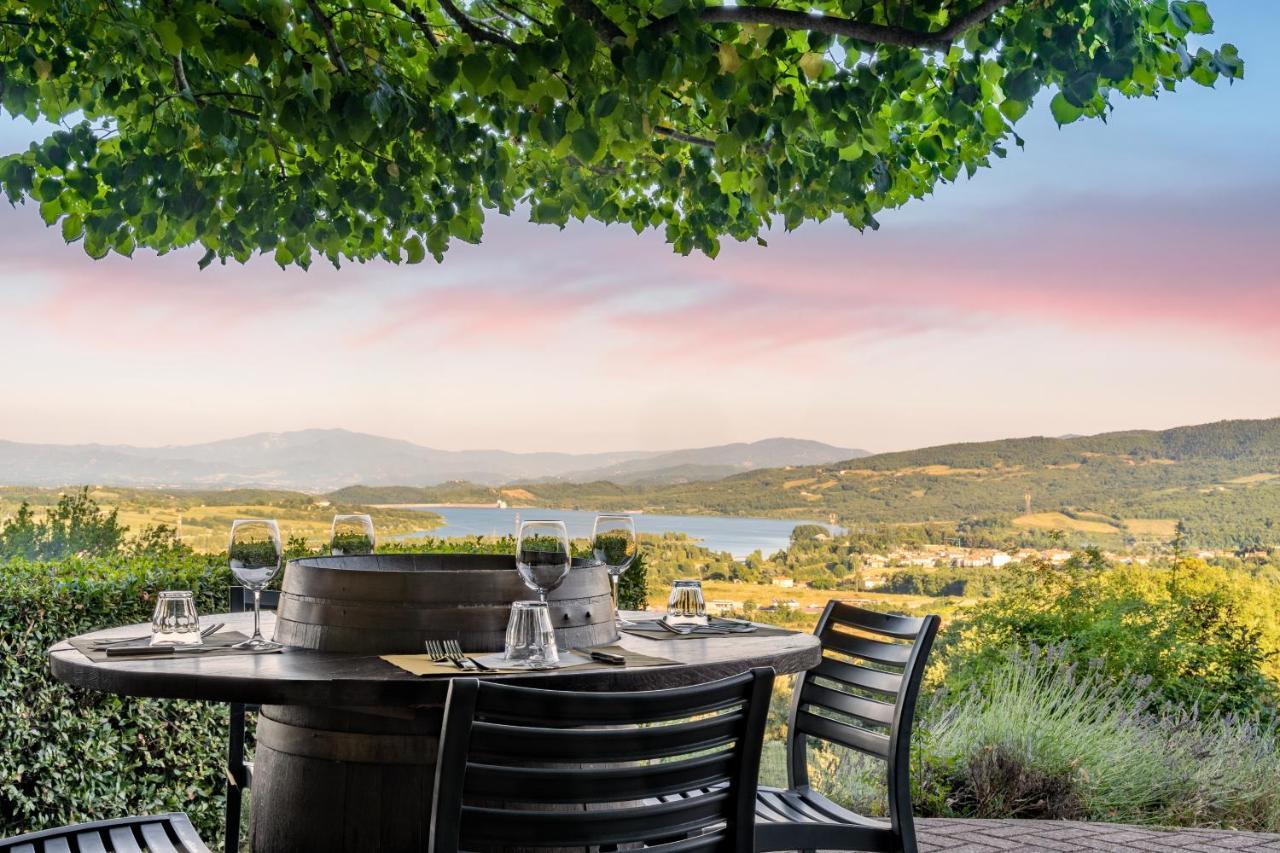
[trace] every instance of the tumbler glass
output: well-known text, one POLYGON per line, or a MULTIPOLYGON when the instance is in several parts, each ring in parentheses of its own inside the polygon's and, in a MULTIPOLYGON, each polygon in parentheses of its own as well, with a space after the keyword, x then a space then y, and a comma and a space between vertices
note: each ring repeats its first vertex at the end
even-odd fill
POLYGON ((162 591, 159 595, 152 619, 152 632, 151 645, 202 645, 201 631, 192 592, 188 591, 162 591))
POLYGON ((514 667, 533 669, 546 669, 555 667, 560 663, 555 634, 551 622, 548 605, 540 601, 517 601, 512 604, 507 631, 504 657, 507 664, 514 667))
POLYGON ((697 579, 683 579, 674 581, 668 602, 666 622, 674 626, 704 626, 708 624, 701 581, 697 579))

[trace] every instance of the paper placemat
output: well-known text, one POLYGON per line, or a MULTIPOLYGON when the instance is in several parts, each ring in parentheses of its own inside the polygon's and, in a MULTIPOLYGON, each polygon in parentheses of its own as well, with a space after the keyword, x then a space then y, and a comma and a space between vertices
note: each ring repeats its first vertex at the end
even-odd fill
MULTIPOLYGON (((619 646, 602 646, 587 650, 562 650, 560 654, 561 665, 551 670, 532 670, 537 672, 555 672, 567 670, 582 671, 596 669, 621 669, 670 665, 679 663, 670 659, 645 654, 625 649, 619 646), (592 660, 589 656, 590 651, 604 651, 624 657, 626 664, 611 664, 592 660)), ((474 672, 458 670, 451 662, 437 663, 427 654, 406 654, 380 656, 383 660, 414 675, 423 676, 476 676, 527 673, 531 670, 507 666, 502 652, 471 654, 467 655, 492 669, 486 672, 474 672)))
MULTIPOLYGON (((200 646, 196 647, 202 651, 179 650, 149 654, 110 656, 97 645, 100 640, 77 638, 69 641, 70 645, 95 662, 106 662, 149 661, 154 660, 277 653, 282 650, 253 650, 231 648, 236 644, 248 639, 247 635, 234 631, 216 633, 205 638, 200 646)), ((149 638, 120 645, 132 648, 149 646, 149 638)))
POLYGON ((663 627, 658 620, 646 620, 638 621, 632 626, 618 628, 628 634, 653 640, 697 640, 713 638, 760 637, 781 636, 796 633, 788 629, 752 624, 752 630, 741 630, 742 622, 721 621, 711 618, 709 627, 721 625, 734 629, 727 632, 721 631, 696 629, 688 633, 677 634, 663 627))

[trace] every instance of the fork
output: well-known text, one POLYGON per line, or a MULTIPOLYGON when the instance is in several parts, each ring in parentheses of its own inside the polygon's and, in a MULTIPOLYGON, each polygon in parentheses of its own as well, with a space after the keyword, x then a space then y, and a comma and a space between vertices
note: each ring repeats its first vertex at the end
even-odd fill
POLYGON ((451 657, 446 654, 444 649, 440 642, 435 640, 428 640, 424 642, 426 653, 432 658, 432 662, 437 663, 449 662, 461 668, 451 657))
POLYGON ((470 657, 465 655, 462 651, 459 643, 456 639, 444 640, 444 648, 446 653, 460 666, 471 671, 489 671, 491 668, 470 657))

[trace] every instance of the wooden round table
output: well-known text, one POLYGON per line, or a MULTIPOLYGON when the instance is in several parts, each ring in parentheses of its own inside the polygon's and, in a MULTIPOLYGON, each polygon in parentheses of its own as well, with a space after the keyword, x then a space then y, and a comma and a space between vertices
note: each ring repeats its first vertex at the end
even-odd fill
MULTIPOLYGON (((61 681, 80 688, 131 696, 261 704, 253 779, 252 848, 256 853, 283 851, 393 851, 427 849, 436 744, 449 678, 415 676, 374 656, 288 648, 276 654, 93 661, 64 641, 49 650, 52 673, 61 681)), ((620 646, 677 661, 676 665, 490 676, 502 680, 556 689, 634 691, 683 686, 736 674, 757 666, 772 666, 779 674, 805 671, 820 662, 819 640, 808 633, 763 637, 741 636, 656 640, 623 634, 620 646)), ((252 613, 205 616, 203 623, 226 622, 226 630, 252 631, 252 613)), ((148 634, 150 625, 138 624, 85 634, 85 640, 148 634)), ((263 634, 272 636, 275 615, 263 612, 263 634)))

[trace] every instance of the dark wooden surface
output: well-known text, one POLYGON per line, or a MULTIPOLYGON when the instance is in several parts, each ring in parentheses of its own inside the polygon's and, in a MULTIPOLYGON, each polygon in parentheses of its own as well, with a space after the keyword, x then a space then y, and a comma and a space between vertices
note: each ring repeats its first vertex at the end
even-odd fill
MULTIPOLYGON (((382 654, 419 652, 425 640, 457 639, 469 652, 493 652, 502 650, 512 601, 537 599, 517 573, 514 556, 484 554, 381 554, 339 557, 311 557, 290 561, 284 572, 275 639, 288 646, 327 651, 382 654)), ((617 640, 607 567, 597 562, 574 559, 574 569, 548 597, 550 619, 562 646, 597 646, 617 640)))
MULTIPOLYGON (((76 687, 124 695, 260 704, 332 706, 435 704, 443 701, 448 680, 410 675, 373 655, 323 652, 290 648, 275 654, 217 658, 185 657, 166 660, 93 662, 65 642, 53 646, 49 654, 53 676, 76 687)), ((820 660, 820 644, 814 635, 797 633, 784 636, 759 637, 749 636, 710 637, 701 642, 657 641, 624 634, 619 642, 623 647, 679 661, 678 666, 620 670, 533 673, 501 677, 510 682, 535 684, 554 678, 556 689, 639 690, 681 686, 744 672, 755 666, 771 666, 779 673, 799 672, 815 666, 820 660)), ((225 622, 229 630, 251 631, 252 614, 220 614, 202 617, 202 623, 225 622)), ((148 624, 136 624, 85 634, 85 638, 127 637, 150 632, 148 624)), ((264 634, 270 638, 274 629, 274 615, 263 612, 264 634)))

